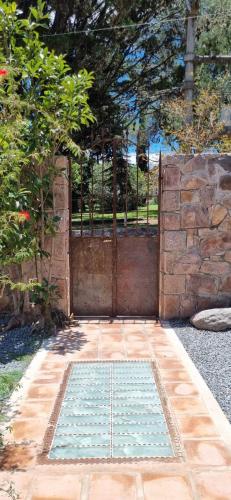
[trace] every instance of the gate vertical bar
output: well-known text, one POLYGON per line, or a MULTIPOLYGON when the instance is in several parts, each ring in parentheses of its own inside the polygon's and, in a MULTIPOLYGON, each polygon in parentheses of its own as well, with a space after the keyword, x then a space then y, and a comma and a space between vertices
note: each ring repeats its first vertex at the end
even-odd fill
POLYGON ((137 160, 136 167, 136 234, 138 234, 138 228, 139 210, 139 167, 138 162, 137 160))
POLYGON ((150 141, 148 141, 148 161, 147 165, 148 169, 147 176, 147 230, 149 226, 149 205, 150 187, 150 141))
POLYGON ((101 234, 104 235, 104 211, 105 207, 104 200, 104 162, 105 146, 104 139, 103 137, 102 146, 102 169, 101 184, 102 182, 101 191, 101 221, 102 229, 101 234))
POLYGON ((69 278, 68 299, 68 303, 69 315, 72 311, 73 303, 73 280, 71 271, 71 267, 72 255, 71 256, 72 248, 71 242, 72 234, 72 161, 70 155, 68 158, 68 200, 69 218, 68 247, 68 260, 69 278))
POLYGON ((113 180, 113 215, 112 238, 112 317, 115 317, 117 314, 117 216, 116 218, 117 212, 117 171, 116 173, 117 163, 116 157, 117 151, 117 143, 115 137, 113 140, 112 158, 113 180))
POLYGON ((126 154, 125 166, 126 170, 125 185, 125 216, 124 220, 125 230, 125 234, 127 237, 128 227, 128 186, 128 128, 126 131, 125 156, 126 154))
POLYGON ((160 235, 160 231, 161 227, 160 225, 161 207, 161 203, 162 185, 162 155, 160 150, 159 159, 159 168, 158 185, 158 235, 160 235))
POLYGON ((94 165, 92 161, 91 172, 91 197, 90 195, 91 201, 91 236, 93 236, 94 228, 94 182, 93 178, 94 172, 94 165))

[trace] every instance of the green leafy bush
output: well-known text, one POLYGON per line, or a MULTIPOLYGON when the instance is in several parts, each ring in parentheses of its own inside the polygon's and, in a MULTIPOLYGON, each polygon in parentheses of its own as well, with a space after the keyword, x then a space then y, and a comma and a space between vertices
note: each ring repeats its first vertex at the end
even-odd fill
POLYGON ((48 16, 44 14, 45 3, 39 0, 37 6, 30 9, 28 19, 21 19, 16 2, 0 1, 0 37, 2 42, 0 49, 0 261, 3 268, 2 285, 8 284, 13 292, 17 313, 23 303, 21 295, 25 295, 33 287, 31 283, 27 287, 23 280, 22 263, 35 259, 36 281, 42 283, 45 277, 43 262, 48 256, 45 250, 45 237, 55 235, 58 219, 52 215, 53 202, 52 195, 52 185, 57 173, 54 157, 61 152, 68 151, 78 156, 79 148, 71 135, 94 120, 88 104, 88 91, 93 81, 93 75, 85 70, 80 71, 77 75, 72 75, 63 55, 57 55, 51 51, 40 41, 38 31, 40 26, 46 26, 48 16), (16 291, 13 283, 17 283, 16 291))

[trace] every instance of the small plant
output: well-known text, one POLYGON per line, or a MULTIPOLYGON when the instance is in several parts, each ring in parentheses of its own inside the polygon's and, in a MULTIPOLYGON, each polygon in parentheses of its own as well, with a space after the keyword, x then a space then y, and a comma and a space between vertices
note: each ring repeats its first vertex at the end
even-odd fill
POLYGON ((221 104, 220 99, 216 93, 208 89, 200 91, 193 104, 193 119, 192 123, 188 123, 188 104, 186 100, 182 98, 177 98, 167 102, 164 107, 165 125, 165 134, 169 142, 177 142, 182 153, 199 153, 209 148, 213 147, 219 150, 222 149, 222 144, 224 133, 224 125, 221 121, 220 117, 221 113, 221 104))
POLYGON ((3 374, 0 375, 0 400, 6 399, 13 390, 19 388, 19 382, 21 378, 23 373, 20 371, 16 370, 11 372, 3 374))
POLYGON ((60 296, 59 289, 57 285, 53 283, 49 283, 47 279, 44 278, 42 282, 43 283, 39 283, 31 294, 31 300, 36 304, 42 305, 45 304, 50 307, 60 296))
POLYGON ((60 298, 60 294, 58 286, 54 283, 50 283, 45 277, 31 293, 31 300, 34 304, 40 308, 40 316, 39 326, 42 328, 46 327, 49 331, 55 330, 55 324, 53 320, 52 313, 52 306, 58 301, 56 300, 60 298))

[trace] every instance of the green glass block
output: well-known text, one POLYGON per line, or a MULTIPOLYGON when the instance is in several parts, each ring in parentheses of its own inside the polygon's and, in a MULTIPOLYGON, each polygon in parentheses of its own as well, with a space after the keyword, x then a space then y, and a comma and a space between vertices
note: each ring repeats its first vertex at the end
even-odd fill
POLYGON ((130 372, 132 371, 128 369, 124 370, 118 370, 113 372, 113 376, 116 377, 121 377, 121 376, 125 377, 126 375, 131 378, 132 377, 138 378, 141 377, 149 377, 152 375, 150 371, 143 369, 145 370, 139 370, 135 371, 134 369, 134 373, 130 372))
POLYGON ((94 399, 101 398, 110 398, 110 392, 107 390, 92 388, 92 387, 89 389, 85 388, 81 388, 77 389, 72 387, 66 391, 66 396, 68 396, 73 397, 75 394, 78 399, 87 398, 91 399, 94 398, 94 399))
POLYGON ((123 399, 121 398, 127 399, 131 399, 135 398, 140 399, 146 399, 155 401, 155 402, 160 400, 154 391, 146 391, 141 389, 139 390, 134 389, 130 388, 126 388, 128 389, 123 389, 114 391, 113 394, 113 399, 118 399, 116 398, 123 399))
POLYGON ((108 434, 103 434, 93 435, 95 434, 87 435, 64 435, 56 434, 55 439, 54 437, 53 445, 54 447, 59 446, 71 447, 74 446, 88 446, 92 447, 99 446, 110 446, 110 435, 108 434))
POLYGON ((110 458, 110 448, 104 447, 88 447, 84 448, 66 447, 58 447, 52 448, 49 454, 50 459, 76 460, 94 458, 96 459, 101 458, 110 458))
MULTIPOLYGON (((100 399, 90 398, 88 400, 87 396, 83 397, 76 397, 76 401, 77 401, 83 405, 81 406, 85 406, 87 405, 92 406, 96 406, 100 405, 101 406, 106 404, 109 405, 110 399, 110 397, 103 397, 103 395, 100 399)), ((67 396, 66 401, 73 400, 70 396, 69 394, 68 397, 67 396), (69 398, 71 399, 68 399, 69 398)))
POLYGON ((110 432, 110 428, 109 421, 106 425, 101 423, 97 424, 88 424, 88 423, 80 425, 74 427, 62 425, 59 425, 56 430, 56 434, 60 434, 71 435, 74 433, 77 435, 89 434, 106 434, 110 432))
POLYGON ((88 417, 85 415, 81 415, 79 416, 60 416, 58 422, 58 426, 59 424, 63 425, 67 425, 74 424, 79 425, 87 423, 93 423, 91 424, 97 423, 101 423, 104 425, 108 423, 109 419, 109 417, 105 415, 100 415, 102 416, 96 415, 91 415, 88 417))
POLYGON ((70 416, 87 415, 105 415, 109 416, 110 412, 109 407, 104 406, 106 407, 101 406, 97 407, 90 407, 92 406, 86 407, 82 407, 81 405, 77 405, 73 408, 65 408, 61 410, 60 416, 64 417, 70 415, 70 416))
POLYGON ((147 403, 146 405, 142 404, 138 405, 139 404, 132 405, 128 405, 126 400, 126 403, 123 405, 117 405, 113 404, 113 416, 125 415, 123 416, 137 414, 142 415, 151 414, 156 413, 154 412, 160 413, 161 410, 160 405, 150 404, 152 403, 147 403))
POLYGON ((78 362, 73 365, 61 407, 49 455, 50 460, 64 459, 79 460, 86 458, 98 459, 103 458, 126 458, 165 457, 174 456, 157 386, 156 386, 150 362, 140 361, 113 362, 109 361, 104 363, 88 362, 90 363, 78 362))
POLYGON ((126 386, 129 387, 134 384, 134 383, 138 381, 138 382, 142 381, 145 382, 148 380, 146 379, 135 379, 137 380, 128 379, 126 376, 123 380, 118 378, 117 379, 113 378, 113 390, 118 390, 120 387, 123 388, 126 386))
POLYGON ((154 385, 153 387, 153 382, 147 382, 134 380, 129 382, 128 381, 124 381, 124 383, 119 383, 115 384, 113 379, 113 391, 122 389, 123 390, 127 389, 128 390, 142 390, 146 391, 146 390, 154 392, 158 395, 158 392, 154 385))
POLYGON ((113 376, 113 386, 116 387, 122 385, 138 384, 143 383, 145 384, 146 383, 152 384, 153 383, 153 379, 150 377, 142 377, 136 378, 138 377, 131 377, 123 375, 119 376, 113 376))
POLYGON ((129 446, 115 447, 114 446, 113 453, 113 457, 116 458, 143 458, 147 457, 148 458, 153 457, 151 458, 166 457, 171 457, 173 456, 173 452, 171 447, 169 446, 164 447, 162 446, 131 446, 127 445, 129 446))
POLYGON ((148 425, 143 423, 131 422, 129 423, 114 423, 113 426, 113 432, 116 433, 131 433, 144 432, 142 433, 149 432, 156 432, 158 431, 163 432, 167 431, 166 426, 166 425, 162 423, 156 424, 152 424, 148 425))
MULTIPOLYGON (((126 402, 127 404, 129 398, 129 405, 130 403, 132 407, 133 406, 137 404, 141 405, 145 405, 149 403, 151 398, 149 397, 147 397, 147 399, 145 394, 143 394, 143 398, 139 397, 123 398, 118 398, 120 397, 115 398, 113 402, 118 406, 126 402)), ((161 405, 157 404, 155 406, 157 407, 161 405)))
POLYGON ((162 444, 167 446, 171 445, 167 434, 148 434, 134 433, 129 435, 123 434, 114 434, 113 439, 113 444, 114 446, 129 445, 151 445, 156 446, 156 444, 162 444))
MULTIPOLYGON (((65 401, 64 401, 62 405, 61 413, 62 415, 62 411, 67 409, 71 410, 76 409, 80 409, 80 408, 85 410, 85 408, 92 408, 92 404, 91 401, 87 401, 86 405, 84 406, 74 399, 73 400, 65 401)), ((93 408, 102 409, 102 413, 106 412, 107 414, 110 410, 110 408, 106 401, 104 401, 103 404, 95 406, 93 408)))
POLYGON ((152 414, 148 413, 143 415, 129 414, 125 415, 113 416, 113 423, 127 423, 125 424, 134 423, 138 423, 151 424, 156 425, 158 422, 166 424, 161 413, 154 413, 152 414))
POLYGON ((83 387, 85 388, 89 388, 89 389, 93 387, 101 389, 108 390, 108 383, 105 383, 104 380, 100 381, 101 380, 94 381, 90 381, 87 379, 80 379, 78 380, 74 380, 70 381, 70 384, 68 384, 68 387, 78 388, 78 389, 83 387))

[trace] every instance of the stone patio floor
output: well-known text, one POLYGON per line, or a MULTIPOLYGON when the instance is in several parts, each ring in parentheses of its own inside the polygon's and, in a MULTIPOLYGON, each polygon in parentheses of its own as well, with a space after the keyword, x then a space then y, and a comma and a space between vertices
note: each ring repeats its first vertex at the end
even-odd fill
MULTIPOLYGON (((55 339, 48 341, 47 347, 36 355, 26 374, 22 387, 12 399, 15 408, 10 430, 6 431, 5 440, 7 444, 5 453, 2 458, 0 477, 2 484, 12 483, 17 494, 24 500, 203 500, 231 500, 231 455, 228 423, 217 408, 211 396, 209 405, 204 387, 200 383, 200 379, 192 377, 190 362, 175 340, 174 334, 152 321, 102 322, 92 320, 83 322, 60 333, 55 339), (151 359, 156 360, 172 413, 177 424, 183 447, 183 458, 179 462, 143 461, 135 463, 111 464, 39 464, 37 458, 41 451, 43 439, 65 369, 69 361, 88 360, 151 359)), ((10 499, 7 494, 0 492, 0 499, 10 499)))

